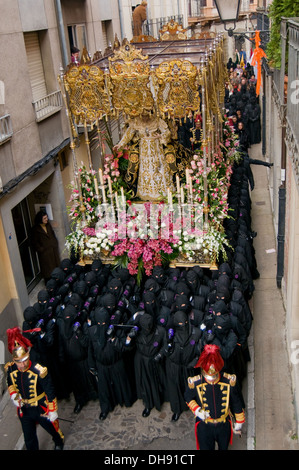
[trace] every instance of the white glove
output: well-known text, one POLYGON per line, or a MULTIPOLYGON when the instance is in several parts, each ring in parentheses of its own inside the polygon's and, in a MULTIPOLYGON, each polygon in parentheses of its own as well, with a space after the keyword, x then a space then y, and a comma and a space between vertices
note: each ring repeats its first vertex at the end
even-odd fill
POLYGON ((204 421, 206 419, 210 416, 209 412, 207 411, 205 411, 201 408, 197 408, 195 412, 195 415, 199 418, 204 421))
POLYGON ((235 433, 241 434, 241 430, 242 430, 243 423, 235 423, 234 428, 234 432, 237 432, 235 433))
POLYGON ((21 407, 22 405, 22 401, 18 398, 18 394, 17 393, 13 393, 11 396, 11 399, 13 403, 16 407, 21 407))
POLYGON ((51 411, 53 412, 48 412, 47 417, 51 422, 54 422, 57 418, 58 420, 58 415, 57 411, 51 411))

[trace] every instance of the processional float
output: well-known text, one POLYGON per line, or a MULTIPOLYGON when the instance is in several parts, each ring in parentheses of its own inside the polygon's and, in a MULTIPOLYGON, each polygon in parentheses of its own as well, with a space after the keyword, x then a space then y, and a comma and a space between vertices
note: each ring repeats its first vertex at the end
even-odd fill
POLYGON ((59 78, 68 118, 74 177, 70 216, 74 223, 72 233, 66 238, 66 245, 78 253, 83 264, 99 257, 105 263, 119 263, 136 273, 141 268, 149 275, 153 265, 168 262, 172 266, 201 266, 216 270, 219 253, 224 253, 227 242, 222 224, 228 214, 227 194, 232 166, 237 157, 236 146, 236 137, 227 122, 224 111, 224 88, 227 70, 224 61, 223 47, 224 39, 221 35, 204 35, 204 37, 187 39, 182 28, 172 21, 168 26, 163 27, 160 40, 147 40, 135 38, 133 43, 125 40, 120 44, 116 37, 114 45, 103 55, 97 51, 93 58, 84 50, 80 63, 70 64, 65 71, 61 70, 59 78), (139 121, 144 115, 161 119, 167 124, 171 137, 163 146, 163 157, 167 161, 173 182, 156 201, 140 201, 136 195, 136 185, 139 168, 140 149, 134 137, 127 148, 115 150, 110 135, 102 131, 110 118, 126 124, 132 120, 139 121), (177 140, 177 130, 200 119, 201 127, 200 135, 201 145, 196 151, 184 148, 177 140), (78 168, 76 149, 79 144, 78 127, 83 128, 89 168, 78 168), (89 136, 92 129, 102 154, 102 163, 98 169, 93 168, 89 136), (176 29, 179 33, 175 39, 176 29))

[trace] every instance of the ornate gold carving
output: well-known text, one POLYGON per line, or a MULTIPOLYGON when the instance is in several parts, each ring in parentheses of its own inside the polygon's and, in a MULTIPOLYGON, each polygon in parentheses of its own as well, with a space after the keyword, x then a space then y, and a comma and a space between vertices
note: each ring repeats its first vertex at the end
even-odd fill
POLYGON ((69 104, 70 110, 76 122, 86 123, 91 124, 100 119, 106 114, 110 112, 109 92, 105 85, 105 74, 97 65, 83 65, 77 66, 75 65, 70 67, 64 77, 65 87, 69 96, 69 104))
POLYGON ((158 40, 152 36, 148 35, 141 35, 139 36, 134 36, 130 42, 133 43, 151 42, 157 42, 158 40))
POLYGON ((159 31, 160 33, 160 41, 177 40, 183 40, 187 39, 187 32, 186 34, 187 29, 184 29, 180 24, 176 22, 172 19, 170 22, 163 26, 161 30, 159 31))
POLYGON ((167 117, 173 119, 184 119, 191 111, 198 112, 200 105, 200 99, 198 91, 198 74, 197 69, 190 61, 172 60, 160 64, 155 71, 155 75, 157 83, 158 93, 158 102, 157 104, 159 111, 163 117, 167 117))
POLYGON ((202 39, 214 39, 216 37, 216 33, 212 31, 202 31, 194 34, 191 38, 191 40, 202 39))
POLYGON ((127 44, 116 51, 114 55, 108 58, 110 66, 110 76, 112 88, 113 103, 114 109, 118 112, 123 112, 131 117, 141 116, 144 112, 149 112, 153 109, 154 101, 149 85, 150 69, 147 56, 143 55, 141 49, 136 49, 133 45, 127 44))

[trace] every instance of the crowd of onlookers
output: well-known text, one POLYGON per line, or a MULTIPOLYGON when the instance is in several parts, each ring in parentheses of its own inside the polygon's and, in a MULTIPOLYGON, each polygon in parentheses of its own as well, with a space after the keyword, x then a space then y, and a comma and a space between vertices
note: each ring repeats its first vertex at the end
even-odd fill
POLYGON ((254 73, 254 68, 248 63, 242 68, 239 62, 234 64, 230 58, 227 64, 229 79, 225 86, 225 105, 227 112, 235 129, 236 134, 238 134, 240 142, 240 147, 247 152, 251 145, 256 144, 261 142, 261 110, 259 102, 259 98, 256 94, 256 79, 254 73))

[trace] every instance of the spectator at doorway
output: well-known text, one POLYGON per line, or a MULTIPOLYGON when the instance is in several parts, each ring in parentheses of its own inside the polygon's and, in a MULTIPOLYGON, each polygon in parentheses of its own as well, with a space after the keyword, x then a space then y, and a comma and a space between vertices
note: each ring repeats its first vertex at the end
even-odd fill
POLYGON ((58 241, 56 237, 55 233, 49 221, 47 213, 41 209, 36 215, 35 219, 35 223, 32 229, 32 246, 37 252, 40 265, 41 273, 46 284, 51 277, 51 274, 55 267, 59 267, 60 263, 60 259, 58 247, 58 241))

